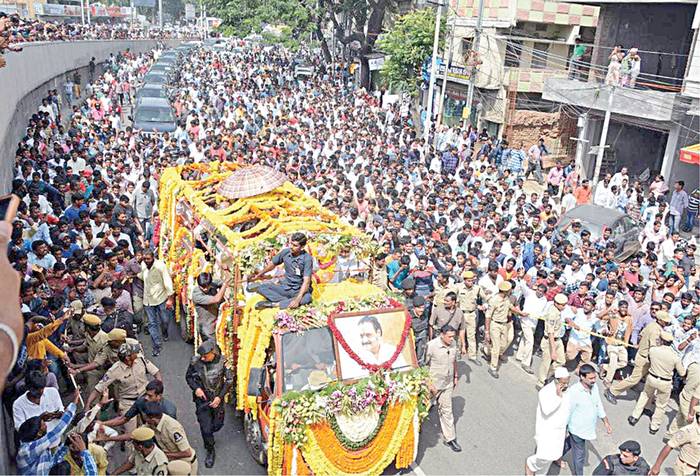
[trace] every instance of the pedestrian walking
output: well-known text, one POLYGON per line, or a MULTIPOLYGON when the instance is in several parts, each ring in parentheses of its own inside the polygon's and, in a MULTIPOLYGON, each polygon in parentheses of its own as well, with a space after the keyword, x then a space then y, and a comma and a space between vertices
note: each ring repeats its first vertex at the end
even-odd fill
POLYGON ((573 385, 569 391, 570 416, 568 424, 568 430, 569 434, 566 440, 564 448, 564 456, 571 450, 572 454, 572 465, 571 470, 573 475, 583 475, 583 468, 586 458, 587 442, 596 439, 596 426, 598 419, 602 420, 608 434, 612 434, 612 429, 603 407, 598 386, 596 382, 597 374, 593 366, 589 364, 583 364, 579 370, 579 382, 573 385))
POLYGON ((509 331, 508 327, 511 313, 523 317, 527 317, 527 314, 516 307, 512 302, 510 298, 510 293, 512 289, 512 284, 508 281, 503 281, 498 285, 499 293, 490 299, 486 313, 485 327, 486 325, 485 338, 486 342, 490 344, 490 366, 488 371, 491 376, 495 378, 499 378, 498 369, 502 354, 505 352, 509 344, 509 331))
POLYGON ((169 337, 168 330, 170 319, 170 312, 173 307, 173 283, 168 268, 162 260, 156 260, 153 252, 149 250, 143 254, 143 261, 140 276, 144 284, 144 294, 143 303, 148 321, 148 329, 153 345, 152 353, 154 357, 158 356, 162 350, 163 341, 167 341, 169 337))
POLYGON ((536 450, 534 454, 527 458, 526 462, 525 473, 529 476, 537 474, 546 474, 552 462, 559 460, 563 454, 567 425, 570 414, 569 400, 566 392, 569 385, 569 373, 564 367, 560 367, 555 370, 555 379, 541 389, 538 393, 538 401, 535 432, 536 450))
POLYGON ((463 314, 464 340, 466 344, 466 351, 469 361, 479 366, 481 362, 477 360, 477 355, 478 347, 476 335, 478 322, 477 311, 481 311, 485 310, 486 295, 481 286, 475 283, 476 279, 476 274, 472 271, 468 270, 463 273, 463 282, 456 285, 456 290, 460 308, 463 314))
POLYGON ((455 431, 452 407, 452 395, 458 381, 456 363, 458 352, 455 342, 457 330, 448 324, 440 328, 440 335, 428 342, 426 353, 426 364, 429 370, 429 388, 437 403, 441 429, 443 437, 443 443, 456 452, 461 452, 462 448, 457 441, 455 431))
POLYGON ((193 400, 195 404, 197 419, 206 451, 205 466, 211 469, 214 465, 216 456, 214 434, 223 427, 225 413, 224 400, 225 396, 230 390, 233 384, 233 378, 230 371, 225 367, 220 349, 214 340, 207 340, 200 345, 187 370, 185 379, 193 394, 193 400))
POLYGON ((188 463, 192 474, 198 474, 197 456, 195 450, 191 447, 184 428, 181 423, 174 418, 164 413, 162 405, 158 402, 147 402, 144 406, 144 422, 154 431, 156 442, 159 448, 163 450, 169 461, 179 460, 188 463))

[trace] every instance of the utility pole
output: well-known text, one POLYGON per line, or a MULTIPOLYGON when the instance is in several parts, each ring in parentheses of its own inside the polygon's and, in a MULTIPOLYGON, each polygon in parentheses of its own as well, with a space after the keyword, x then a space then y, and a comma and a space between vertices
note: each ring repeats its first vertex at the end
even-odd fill
POLYGON ((84 26, 85 24, 85 17, 84 0, 80 0, 81 19, 81 25, 84 26))
POLYGON ((88 25, 91 25, 91 9, 90 0, 85 0, 85 1, 87 8, 87 21, 88 25))
MULTIPOLYGON (((483 21, 484 4, 484 0, 479 0, 479 8, 477 20, 473 45, 472 44, 472 49, 475 53, 475 57, 478 57, 479 53, 480 40, 483 21)), ((471 114, 476 78, 476 65, 471 68, 466 106, 468 109, 469 115, 469 119, 471 122, 471 114)))
POLYGON ((159 28, 162 29, 163 27, 163 11, 162 0, 158 0, 159 18, 159 28))
POLYGON ((446 56, 443 60, 445 67, 444 73, 442 79, 442 84, 440 98, 438 106, 437 126, 439 126, 442 122, 444 103, 448 78, 448 73, 451 62, 452 53, 456 23, 456 12, 452 24, 451 32, 449 38, 449 44, 447 50, 446 56))
POLYGON ((428 94, 428 100, 424 134, 424 139, 426 151, 429 145, 429 136, 432 124, 432 118, 434 98, 434 91, 437 72, 437 59, 442 13, 442 8, 443 4, 439 3, 437 9, 432 56, 428 94))
POLYGON ((611 86, 609 93, 608 101, 601 133, 596 159, 595 169, 593 177, 593 189, 597 185, 604 156, 607 136, 614 98, 615 86, 611 86))

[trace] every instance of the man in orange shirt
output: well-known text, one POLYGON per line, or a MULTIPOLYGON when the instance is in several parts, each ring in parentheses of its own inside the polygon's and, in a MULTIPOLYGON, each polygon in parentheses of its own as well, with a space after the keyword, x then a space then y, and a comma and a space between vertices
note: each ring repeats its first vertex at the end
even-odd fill
POLYGON ((592 192, 588 179, 583 179, 581 185, 575 188, 574 193, 576 200, 577 205, 585 204, 590 202, 591 198, 592 192))

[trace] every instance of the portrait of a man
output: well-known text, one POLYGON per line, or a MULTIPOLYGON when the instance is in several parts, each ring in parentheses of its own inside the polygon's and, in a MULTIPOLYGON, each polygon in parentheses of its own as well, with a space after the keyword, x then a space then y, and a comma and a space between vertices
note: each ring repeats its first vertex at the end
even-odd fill
MULTIPOLYGON (((405 321, 403 312, 370 314, 361 316, 353 316, 336 319, 336 326, 353 352, 365 363, 373 365, 380 365, 390 360, 395 353, 401 337, 405 321)), ((349 355, 342 346, 338 346, 338 353, 342 379, 352 379, 361 378, 369 375, 369 371, 353 359, 349 355)), ((392 365, 392 369, 408 368, 412 361, 411 344, 408 340, 401 352, 392 365)))

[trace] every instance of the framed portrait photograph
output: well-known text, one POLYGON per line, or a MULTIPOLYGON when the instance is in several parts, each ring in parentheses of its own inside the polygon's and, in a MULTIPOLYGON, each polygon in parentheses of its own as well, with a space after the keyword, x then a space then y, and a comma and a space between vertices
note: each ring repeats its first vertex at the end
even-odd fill
MULTIPOLYGON (((371 365, 381 365, 390 361, 401 344, 403 331, 411 324, 406 310, 402 308, 345 313, 341 313, 334 316, 334 323, 335 327, 347 346, 359 359, 363 363, 371 365)), ((342 342, 337 340, 337 361, 339 377, 343 380, 353 380, 369 376, 370 370, 354 359, 348 352, 342 342)), ((410 369, 417 367, 414 342, 410 330, 397 357, 391 366, 392 370, 410 369)))

